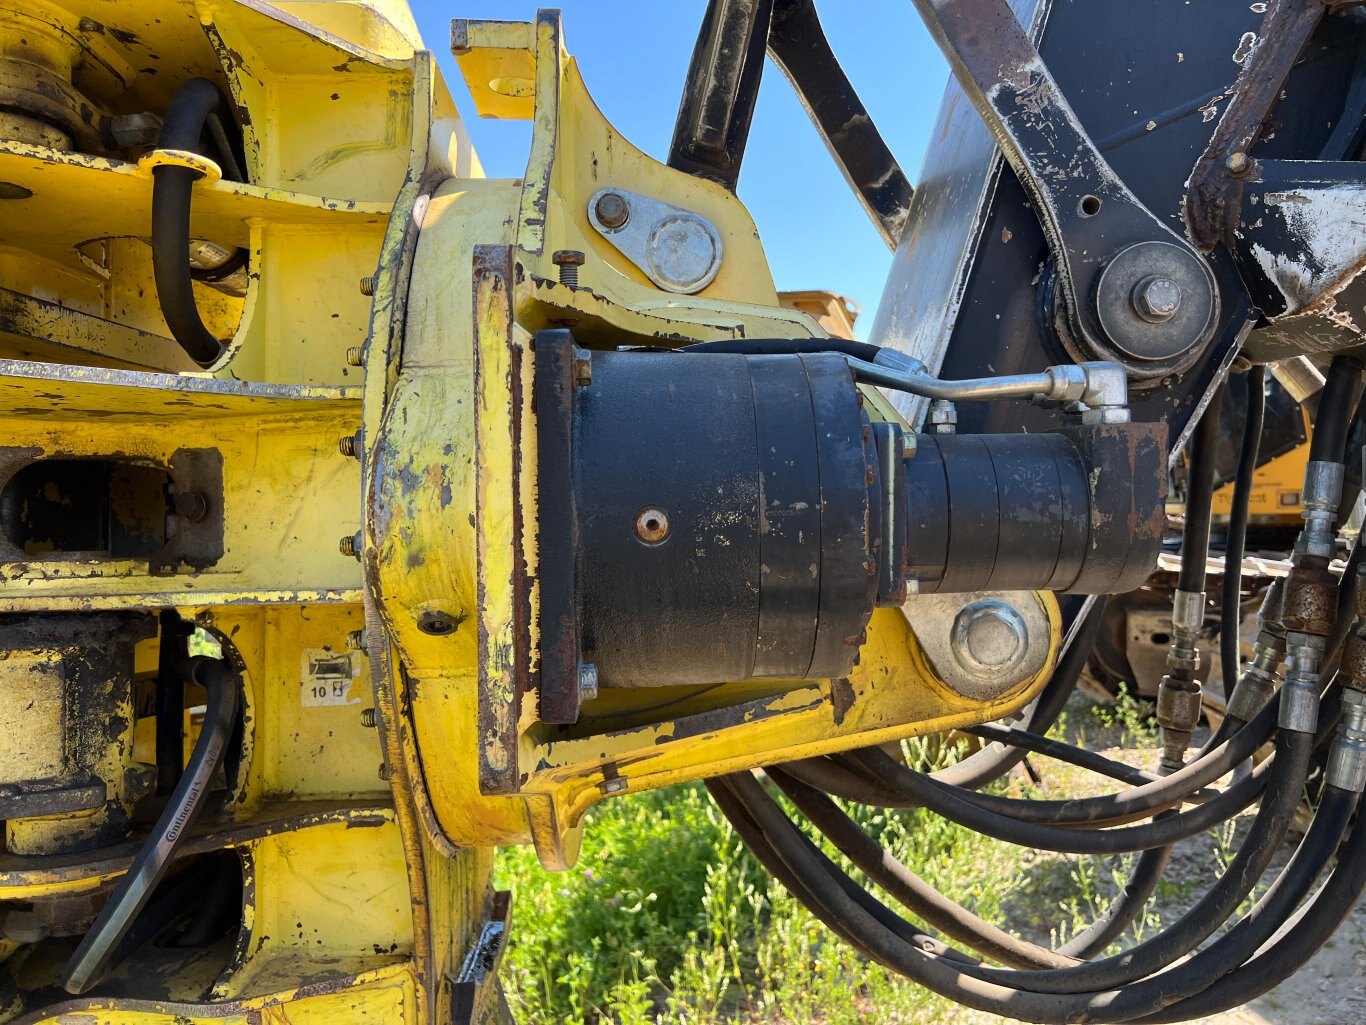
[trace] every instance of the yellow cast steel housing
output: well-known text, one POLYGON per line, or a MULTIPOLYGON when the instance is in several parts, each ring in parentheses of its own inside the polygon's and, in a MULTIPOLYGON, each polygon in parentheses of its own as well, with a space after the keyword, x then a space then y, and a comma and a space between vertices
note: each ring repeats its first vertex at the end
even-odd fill
MULTIPOLYGON (((37 122, 0 118, 0 179, 30 196, 0 203, 0 440, 35 457, 120 457, 165 466, 179 449, 213 449, 222 454, 223 555, 211 565, 150 572, 147 561, 35 550, 0 567, 0 613, 176 609, 205 628, 241 668, 246 691, 241 770, 226 801, 205 811, 181 857, 230 850, 243 864, 242 926, 226 945, 119 968, 109 992, 36 1008, 0 1007, 0 1020, 143 1023, 202 1021, 478 1021, 502 1008, 493 975, 510 904, 490 887, 495 846, 533 842, 548 868, 573 864, 584 812, 603 797, 996 719, 1021 707, 1039 690, 1057 653, 1059 614, 1050 594, 1034 595, 1054 626, 1046 669, 992 703, 969 701, 939 681, 899 612, 877 611, 857 671, 848 678, 603 692, 571 728, 540 724, 536 706, 537 521, 536 464, 531 335, 543 327, 570 326, 581 346, 825 335, 810 315, 781 308, 753 222, 732 193, 659 164, 616 134, 589 99, 552 11, 526 23, 456 22, 453 46, 481 116, 531 120, 534 134, 523 179, 485 180, 435 65, 400 3, 64 0, 0 13, 0 67, 40 65, 117 113, 164 110, 173 86, 196 74, 218 82, 240 109, 249 183, 226 181, 208 159, 146 148, 129 160, 94 152, 78 125, 68 143, 37 122), (194 187, 192 234, 251 254, 245 299, 195 285, 205 323, 231 343, 220 365, 201 373, 168 336, 157 306, 147 243, 153 166, 187 162, 207 172, 194 187), (588 198, 607 184, 662 199, 708 218, 725 242, 721 272, 697 295, 664 294, 587 223, 588 198), (561 284, 550 254, 568 248, 587 254, 577 285, 561 284), (433 636, 418 625, 431 612, 453 619, 455 631, 433 636), (314 693, 322 663, 337 687, 314 693)), ((127 870, 141 838, 73 855, 22 854, 15 838, 61 839, 74 827, 67 817, 11 821, 9 853, 0 854, 0 901, 51 901, 100 892, 127 870)), ((23 718, 0 767, 68 738, 56 707, 23 718)), ((61 957, 1 944, 0 956, 23 991, 54 984, 61 957)), ((151 761, 148 715, 113 751, 132 768, 151 761)), ((22 685, 35 661, 0 659, 0 694, 22 685)), ((138 671, 155 669, 156 640, 139 644, 138 671)), ((888 403, 870 391, 868 407, 890 418, 888 403)))

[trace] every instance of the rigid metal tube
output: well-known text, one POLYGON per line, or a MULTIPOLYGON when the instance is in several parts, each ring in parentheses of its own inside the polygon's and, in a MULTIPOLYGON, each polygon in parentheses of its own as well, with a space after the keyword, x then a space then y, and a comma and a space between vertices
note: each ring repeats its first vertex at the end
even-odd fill
POLYGON ((165 874, 201 808, 214 775, 222 763, 236 721, 238 704, 238 682, 236 674, 225 661, 196 656, 187 662, 186 677, 204 686, 207 692, 205 717, 201 731, 184 773, 150 835, 62 971, 62 987, 76 995, 99 983, 109 969, 116 950, 165 874))
POLYGON ((1012 375, 990 378, 943 381, 923 372, 903 372, 850 357, 847 361, 860 380, 896 389, 927 398, 954 401, 985 401, 1007 399, 1027 399, 1037 395, 1049 393, 1055 387, 1055 379, 1047 373, 1012 375))

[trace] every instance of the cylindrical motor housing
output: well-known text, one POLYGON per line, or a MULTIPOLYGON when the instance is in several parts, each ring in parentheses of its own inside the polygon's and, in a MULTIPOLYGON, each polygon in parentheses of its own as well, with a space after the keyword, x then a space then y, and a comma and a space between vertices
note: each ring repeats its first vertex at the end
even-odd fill
POLYGON ((845 676, 853 667, 875 605, 900 605, 909 589, 927 592, 1046 589, 1091 593, 1129 590, 1147 577, 1160 549, 1165 491, 1165 431, 1161 425, 1096 423, 1035 435, 918 436, 910 446, 899 425, 870 422, 846 359, 835 353, 760 355, 712 352, 582 351, 565 330, 536 335, 542 710, 574 721, 579 666, 592 664, 598 687, 637 687, 845 676))

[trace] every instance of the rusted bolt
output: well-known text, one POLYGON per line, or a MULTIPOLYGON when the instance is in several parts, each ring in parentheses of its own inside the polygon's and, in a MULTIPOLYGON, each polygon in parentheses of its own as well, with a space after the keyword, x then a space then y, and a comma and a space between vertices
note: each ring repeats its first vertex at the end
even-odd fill
POLYGON ((552 262, 559 267, 560 283, 576 288, 578 284, 578 268, 586 261, 583 252, 571 250, 559 250, 552 255, 552 262))
POLYGON ((387 763, 380 763, 378 770, 378 778, 383 781, 388 782, 391 778, 391 769, 387 763))
POLYGON ((627 782, 624 778, 618 777, 606 779, 599 785, 605 794, 613 794, 622 792, 627 789, 627 782))
POLYGON ((347 349, 346 354, 346 361, 349 366, 356 367, 360 367, 364 365, 363 350, 362 346, 352 346, 347 349))
POLYGON ((1147 321, 1155 323, 1168 320, 1177 313, 1181 305, 1182 297, 1179 284, 1171 278, 1159 275, 1155 275, 1142 279, 1135 288, 1132 297, 1133 307, 1140 317, 1147 321))
POLYGON ((1225 162, 1226 169, 1231 173, 1236 175, 1240 175, 1246 172, 1250 166, 1250 162, 1246 153, 1242 151, 1235 151, 1228 156, 1225 162))
POLYGON ((362 549, 362 538, 360 532, 354 534, 342 537, 339 542, 339 550, 342 555, 353 557, 359 557, 362 549))
POLYGON ((352 458, 358 458, 362 449, 358 434, 342 436, 338 442, 338 447, 341 455, 352 458))
POLYGON ((196 491, 178 492, 174 497, 174 508, 177 516, 191 522, 201 522, 208 513, 208 500, 203 493, 196 491))
POLYGON ((669 534, 670 526, 667 514, 662 508, 650 506, 644 508, 638 513, 635 523, 635 531, 639 540, 648 545, 657 545, 666 540, 669 534))
POLYGON ((446 636, 454 632, 458 627, 460 620, 444 611, 428 609, 420 613, 417 619, 417 626, 420 631, 431 636, 446 636))
POLYGON ((378 725, 376 710, 373 706, 361 710, 360 719, 362 726, 366 728, 374 728, 378 725))
POLYGON ((365 629, 357 629, 348 632, 346 640, 349 648, 360 651, 363 653, 368 653, 367 644, 367 635, 365 629))
POLYGON ((595 205, 595 213, 598 220, 603 226, 609 229, 616 229, 625 225, 629 218, 629 207, 624 197, 614 192, 608 192, 599 197, 595 205))
POLYGON ((375 281, 375 276, 365 276, 359 279, 359 287, 361 294, 368 297, 374 295, 375 281))
POLYGON ((584 352, 581 356, 576 356, 573 365, 574 384, 579 387, 585 387, 592 384, 592 362, 590 353, 584 352))

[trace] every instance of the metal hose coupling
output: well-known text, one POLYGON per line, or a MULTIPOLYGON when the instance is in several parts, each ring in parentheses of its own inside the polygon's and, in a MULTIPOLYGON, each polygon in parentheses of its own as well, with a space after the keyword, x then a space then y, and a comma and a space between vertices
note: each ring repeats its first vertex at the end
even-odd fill
POLYGON ((1297 552, 1330 560, 1335 551, 1336 521, 1343 490, 1344 468, 1343 463, 1328 461, 1311 461, 1306 466, 1303 496, 1303 518, 1305 523, 1296 546, 1297 552))
POLYGON ((1331 747, 1325 774, 1325 783, 1357 794, 1366 791, 1366 694, 1361 690, 1349 687, 1342 692, 1342 719, 1331 747))
POLYGON ((1326 641, 1325 637, 1293 631, 1287 637, 1288 672, 1281 691, 1279 727, 1284 730, 1313 734, 1317 727, 1320 696, 1320 667, 1326 641))
POLYGON ((1254 643, 1253 657, 1236 684, 1228 700, 1227 715, 1243 722, 1250 721, 1273 696, 1280 683, 1279 673, 1286 656, 1286 631, 1281 618, 1281 606, 1284 589, 1283 578, 1277 578, 1269 588, 1259 611, 1259 633, 1254 643))
POLYGON ((1195 675, 1199 668, 1198 636, 1203 623, 1206 596, 1204 592, 1191 592, 1178 589, 1174 594, 1172 642, 1167 655, 1167 664, 1170 671, 1162 680, 1158 691, 1156 717, 1161 729, 1162 753, 1159 771, 1165 775, 1178 771, 1183 765, 1194 729, 1198 723, 1202 706, 1201 684, 1195 675))

